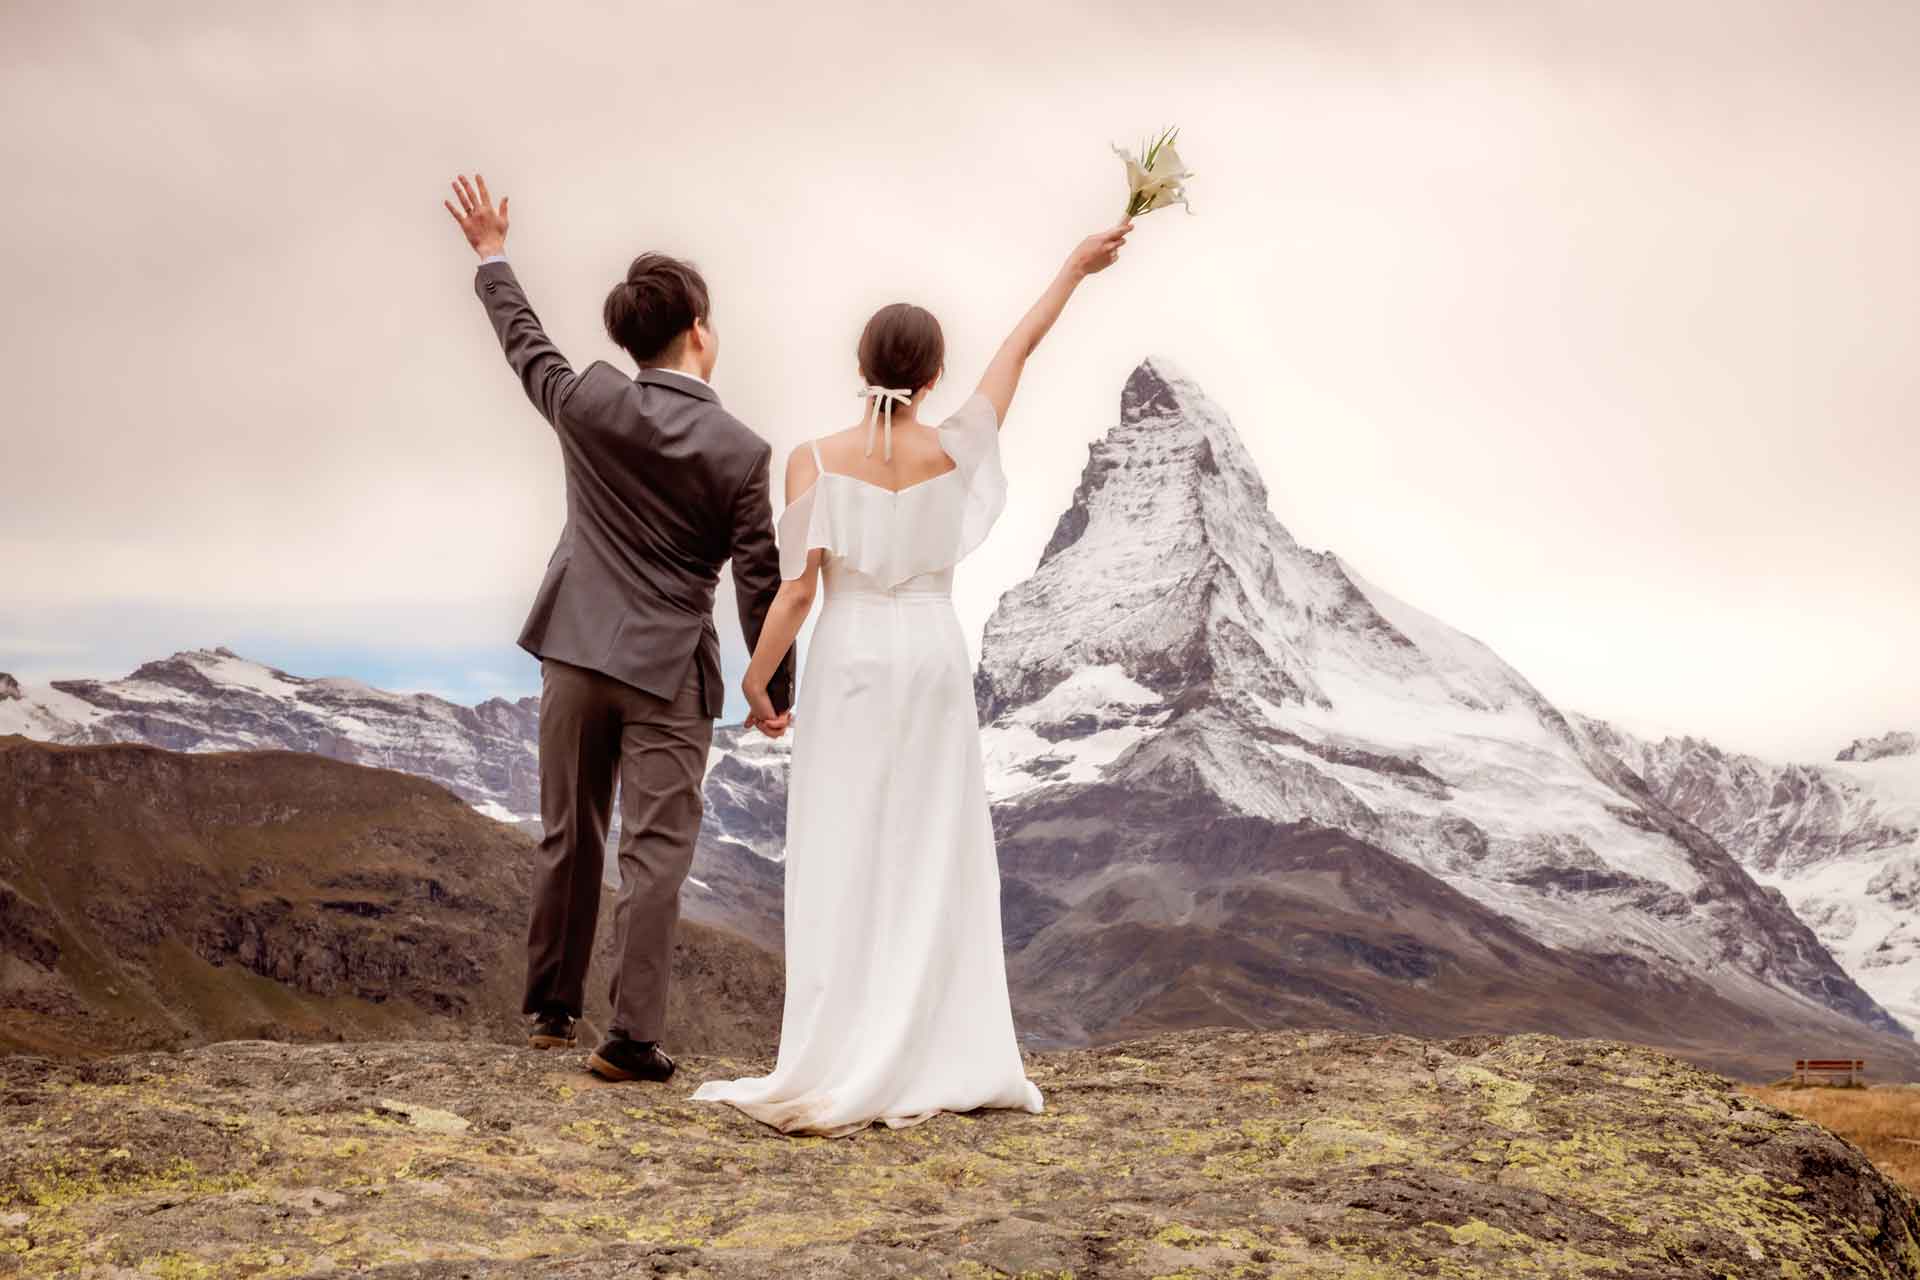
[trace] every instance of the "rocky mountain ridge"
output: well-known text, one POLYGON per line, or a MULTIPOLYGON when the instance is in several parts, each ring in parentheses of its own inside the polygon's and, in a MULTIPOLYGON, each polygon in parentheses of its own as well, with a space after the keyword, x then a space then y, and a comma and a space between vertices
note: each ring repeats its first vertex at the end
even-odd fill
POLYGON ((1781 893, 1864 988, 1909 1026, 1920 1026, 1920 735, 1901 732, 1855 742, 1827 762, 1779 763, 1728 750, 1695 736, 1640 739, 1598 719, 1578 717, 1579 726, 1599 747, 1624 763, 1672 810, 1711 835, 1738 858, 1760 884, 1781 893))
POLYGON ((185 752, 276 749, 297 751, 429 777, 489 814, 501 819, 538 813, 537 698, 490 699, 471 708, 425 693, 397 694, 344 677, 309 678, 293 675, 218 647, 181 652, 146 664, 119 680, 73 679, 34 685, 0 673, 0 731, 68 745, 134 742, 185 752))
POLYGON ((1883 758, 1920 755, 1920 733, 1901 731, 1892 731, 1877 738, 1857 739, 1837 754, 1836 760, 1840 762, 1865 762, 1883 758))

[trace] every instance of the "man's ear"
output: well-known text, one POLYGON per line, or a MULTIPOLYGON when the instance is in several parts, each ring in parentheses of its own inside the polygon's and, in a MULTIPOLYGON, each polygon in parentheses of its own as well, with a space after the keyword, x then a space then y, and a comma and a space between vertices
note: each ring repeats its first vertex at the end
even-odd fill
POLYGON ((693 358, 700 367, 710 373, 713 366, 717 361, 717 335, 708 318, 695 318, 682 339, 684 354, 693 358))

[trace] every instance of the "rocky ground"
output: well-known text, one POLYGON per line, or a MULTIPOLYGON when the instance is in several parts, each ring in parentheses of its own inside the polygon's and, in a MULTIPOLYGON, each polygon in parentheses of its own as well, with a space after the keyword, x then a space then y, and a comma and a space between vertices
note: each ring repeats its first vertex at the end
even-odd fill
POLYGON ((1816 1122, 1860 1148, 1881 1170, 1920 1194, 1920 1085, 1902 1084, 1861 1087, 1796 1086, 1789 1083, 1770 1086, 1748 1086, 1746 1091, 1760 1100, 1816 1122))
POLYGON ((386 1277, 603 1276, 804 1277, 1478 1277, 1920 1277, 1920 1208, 1852 1146, 1693 1067, 1625 1043, 1532 1036, 1439 1041, 1328 1032, 1193 1031, 1035 1057, 1029 1069, 1048 1099, 1046 1114, 982 1113, 835 1140, 785 1138, 726 1107, 687 1100, 699 1080, 767 1068, 764 1061, 689 1057, 668 1086, 603 1086, 581 1072, 579 1059, 490 1044, 294 1045, 251 1041, 79 1063, 0 1057, 0 1272, 39 1276, 287 1276, 349 1271, 386 1277))

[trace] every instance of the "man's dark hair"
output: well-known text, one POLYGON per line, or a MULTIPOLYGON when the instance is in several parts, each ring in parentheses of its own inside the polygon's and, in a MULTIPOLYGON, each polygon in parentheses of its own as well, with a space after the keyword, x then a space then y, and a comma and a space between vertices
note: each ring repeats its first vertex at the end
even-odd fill
POLYGON ((703 277, 691 264, 662 253, 648 252, 634 258, 623 281, 608 293, 602 312, 608 336, 643 366, 665 359, 678 340, 697 320, 705 322, 709 316, 709 293, 703 277))
POLYGON ((938 321, 929 311, 909 303, 901 302, 883 307, 868 320, 857 347, 860 373, 871 385, 915 391, 935 380, 944 362, 944 337, 938 321))

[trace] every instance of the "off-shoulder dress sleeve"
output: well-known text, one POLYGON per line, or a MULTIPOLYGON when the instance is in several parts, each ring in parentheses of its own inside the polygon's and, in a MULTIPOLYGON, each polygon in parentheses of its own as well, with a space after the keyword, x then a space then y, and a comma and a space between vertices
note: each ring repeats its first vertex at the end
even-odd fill
POLYGON ((820 500, 820 491, 826 476, 817 470, 813 483, 797 498, 788 504, 776 523, 776 535, 780 572, 784 581, 804 576, 809 551, 815 547, 832 548, 831 514, 820 500))
POLYGON ((957 563, 980 545, 1007 505, 1007 484, 1000 453, 1000 426, 992 403, 984 393, 976 392, 937 428, 943 448, 954 461, 961 474, 962 500, 957 544, 949 563, 957 563))

